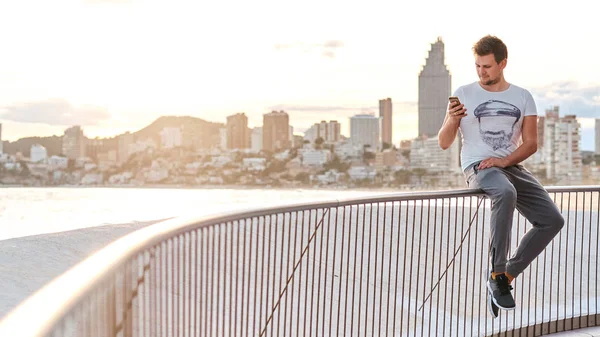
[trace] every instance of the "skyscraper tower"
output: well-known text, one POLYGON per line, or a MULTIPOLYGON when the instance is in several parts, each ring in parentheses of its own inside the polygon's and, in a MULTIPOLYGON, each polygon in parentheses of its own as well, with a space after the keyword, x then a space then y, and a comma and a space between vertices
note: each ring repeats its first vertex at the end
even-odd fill
POLYGON ((419 128, 418 126, 419 137, 424 135, 429 137, 436 136, 443 122, 448 102, 448 98, 451 94, 451 76, 449 71, 444 62, 444 44, 440 36, 436 42, 432 44, 425 65, 419 75, 418 119, 419 128))
POLYGON ((245 149, 250 148, 250 131, 248 128, 248 119, 245 113, 239 113, 227 117, 227 149, 245 149))
POLYGON ((287 113, 283 111, 274 111, 263 115, 263 127, 262 131, 263 135, 263 145, 262 143, 263 150, 274 151, 286 149, 290 147, 289 117, 287 113))
POLYGON ((386 98, 388 99, 383 99, 379 100, 379 116, 381 120, 382 126, 382 143, 392 145, 392 103, 391 98, 386 98))
POLYGON ((62 153, 70 159, 77 159, 85 157, 85 137, 83 131, 81 127, 77 125, 78 126, 73 126, 65 130, 62 140, 62 153))

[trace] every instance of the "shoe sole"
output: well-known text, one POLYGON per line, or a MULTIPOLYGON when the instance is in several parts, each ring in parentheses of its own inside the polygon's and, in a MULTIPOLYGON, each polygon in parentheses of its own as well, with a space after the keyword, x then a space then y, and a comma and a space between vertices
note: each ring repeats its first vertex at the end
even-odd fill
POLYGON ((487 281, 487 287, 489 295, 496 306, 504 310, 515 310, 515 307, 504 307, 498 304, 494 297, 493 298, 493 293, 491 289, 491 287, 489 281, 487 281))
POLYGON ((497 312, 496 314, 492 306, 496 304, 494 303, 493 302, 491 295, 490 297, 487 301, 487 305, 488 311, 493 318, 497 318, 498 316, 497 312))

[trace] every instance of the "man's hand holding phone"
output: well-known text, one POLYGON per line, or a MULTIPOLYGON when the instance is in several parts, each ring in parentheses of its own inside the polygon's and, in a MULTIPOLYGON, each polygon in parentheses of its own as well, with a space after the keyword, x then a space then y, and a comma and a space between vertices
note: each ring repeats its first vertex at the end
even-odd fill
POLYGON ((457 118, 459 119, 465 116, 466 116, 466 108, 464 108, 464 104, 461 103, 458 97, 454 96, 450 96, 447 110, 447 114, 451 117, 457 118))

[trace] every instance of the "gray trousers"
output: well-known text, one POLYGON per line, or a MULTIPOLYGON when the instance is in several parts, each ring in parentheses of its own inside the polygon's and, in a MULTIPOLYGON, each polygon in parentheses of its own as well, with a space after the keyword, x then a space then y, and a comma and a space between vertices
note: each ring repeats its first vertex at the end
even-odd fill
POLYGON ((482 189, 491 200, 490 244, 489 251, 492 272, 506 272, 515 277, 522 273, 529 265, 545 248, 552 240, 564 225, 564 220, 559 210, 547 192, 528 170, 521 165, 516 165, 504 168, 495 167, 479 170, 475 167, 480 163, 476 163, 464 170, 468 187, 482 189), (516 250, 511 258, 507 260, 510 243, 514 212, 515 208, 532 224, 532 228, 523 236, 516 250))

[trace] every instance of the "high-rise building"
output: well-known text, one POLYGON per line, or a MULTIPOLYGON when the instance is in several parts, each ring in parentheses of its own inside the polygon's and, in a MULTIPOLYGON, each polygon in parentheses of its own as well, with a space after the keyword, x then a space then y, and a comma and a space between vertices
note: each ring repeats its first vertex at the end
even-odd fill
POLYGON ((256 127, 252 129, 251 136, 251 148, 253 152, 257 153, 261 151, 262 151, 263 146, 263 142, 262 127, 256 127))
POLYGON ((544 154, 546 166, 546 174, 548 179, 556 179, 559 181, 569 180, 566 182, 576 181, 580 180, 582 175, 582 157, 580 147, 580 142, 581 138, 580 131, 580 124, 574 115, 569 115, 562 117, 556 118, 547 114, 545 122, 545 135, 544 154))
MULTIPOLYGON (((596 143, 596 154, 599 155, 600 155, 600 118, 596 118, 596 134, 594 139, 596 143)), ((2 148, 0 148, 0 153, 2 153, 2 148)))
POLYGON ((329 143, 336 143, 340 141, 341 135, 341 127, 340 123, 335 120, 330 120, 328 124, 327 132, 327 136, 325 140, 329 143))
POLYGON ((290 147, 289 115, 283 111, 274 111, 263 115, 263 127, 262 131, 263 135, 263 149, 267 151, 274 151, 282 149, 286 149, 290 147))
POLYGON ((418 136, 436 137, 444 119, 448 102, 448 98, 451 94, 451 75, 445 64, 444 47, 444 43, 440 37, 436 42, 432 44, 425 65, 419 75, 418 119, 418 136))
POLYGON ((380 119, 371 115, 360 114, 350 117, 350 138, 353 144, 360 146, 368 145, 372 151, 377 151, 380 146, 380 119))
POLYGON ((323 121, 313 124, 305 133, 304 139, 310 141, 310 143, 314 143, 317 138, 322 138, 325 143, 336 143, 340 140, 341 132, 341 128, 340 123, 334 120, 328 121, 330 122, 323 121))
POLYGON ((62 140, 62 151, 64 155, 70 159, 77 159, 85 157, 85 151, 86 147, 85 138, 82 128, 79 126, 74 126, 65 130, 62 140))
POLYGON ((379 100, 379 116, 381 120, 382 126, 381 128, 382 132, 382 143, 386 143, 392 146, 392 103, 391 98, 379 100))
POLYGON ((546 135, 546 120, 550 120, 554 121, 558 120, 559 116, 559 106, 554 106, 550 109, 545 109, 545 115, 539 116, 537 118, 537 151, 523 162, 525 164, 531 169, 537 170, 542 168, 543 165, 545 165, 546 157, 546 152, 545 145, 547 136, 546 135))
POLYGON ((248 128, 248 120, 247 116, 243 113, 239 113, 227 117, 227 149, 245 149, 250 148, 250 131, 248 128))

